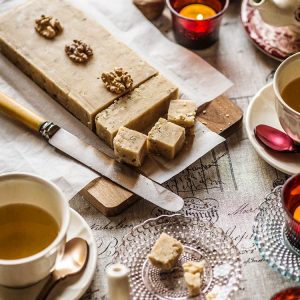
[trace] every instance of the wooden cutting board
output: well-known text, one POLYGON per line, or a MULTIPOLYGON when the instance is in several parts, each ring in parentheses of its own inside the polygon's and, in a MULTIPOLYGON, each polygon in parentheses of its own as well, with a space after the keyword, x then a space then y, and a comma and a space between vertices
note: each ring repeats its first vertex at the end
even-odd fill
MULTIPOLYGON (((109 180, 103 177, 99 177, 88 184, 81 192, 82 196, 92 204, 99 211, 106 216, 113 216, 119 214, 130 205, 136 201, 138 197, 130 192, 121 187, 109 180)), ((240 126, 243 114, 240 108, 231 101, 226 96, 220 96, 212 101, 201 106, 198 111, 197 115, 197 119, 208 128, 224 137, 228 136, 240 126)))
MULTIPOLYGON (((86 125, 93 130, 95 115, 115 99, 97 79, 98 75, 107 70, 111 70, 116 66, 122 66, 132 74, 134 82, 138 85, 159 72, 142 60, 129 48, 116 39, 97 23, 87 17, 80 11, 67 2, 56 0, 49 6, 47 0, 35 0, 24 5, 1 17, 0 40, 0 50, 5 55, 42 88, 86 125), (85 43, 92 45, 93 51, 93 59, 84 65, 73 64, 62 49, 72 40, 71 36, 83 36, 85 43), (63 22, 64 31, 53 40, 48 40, 41 37, 35 32, 32 20, 42 14, 54 16, 63 22), (47 56, 43 51, 39 49, 47 49, 47 56), (105 43, 100 42, 105 37, 105 43), (19 22, 15 22, 16 17, 19 22), (90 28, 87 33, 86 28, 90 28)), ((137 199, 131 193, 116 185, 104 178, 98 178, 85 187, 82 192, 85 198, 93 204, 99 211, 108 216, 118 214, 137 199)), ((224 97, 220 97, 201 107, 197 119, 212 130, 220 134, 224 134, 241 119, 242 113, 234 104, 224 97)))

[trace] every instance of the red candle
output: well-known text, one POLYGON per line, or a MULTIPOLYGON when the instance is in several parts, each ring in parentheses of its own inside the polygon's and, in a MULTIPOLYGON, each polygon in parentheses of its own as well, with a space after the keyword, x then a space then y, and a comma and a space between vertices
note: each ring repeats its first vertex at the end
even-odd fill
POLYGON ((271 299, 272 300, 291 300, 300 299, 300 288, 298 287, 292 287, 281 291, 273 296, 271 299))
POLYGON ((292 245, 300 249, 300 173, 290 178, 284 185, 282 192, 282 200, 283 206, 285 213, 286 226, 285 227, 285 233, 287 238, 292 245))
POLYGON ((206 48, 213 44, 218 38, 219 29, 222 17, 228 6, 229 0, 167 0, 168 6, 172 14, 172 19, 175 38, 182 45, 194 49, 201 49, 206 48))

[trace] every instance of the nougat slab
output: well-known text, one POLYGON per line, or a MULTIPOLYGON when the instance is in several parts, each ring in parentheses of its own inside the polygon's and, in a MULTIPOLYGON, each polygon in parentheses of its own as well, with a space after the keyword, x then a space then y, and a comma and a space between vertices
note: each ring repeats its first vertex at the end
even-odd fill
POLYGON ((104 72, 111 71, 116 67, 121 67, 132 76, 135 88, 158 72, 150 66, 129 48, 115 38, 99 24, 85 15, 66 1, 60 0, 35 0, 23 5, 0 17, 0 47, 2 52, 24 72, 87 126, 93 128, 96 114, 111 104, 119 95, 108 92, 101 80, 97 79, 104 72), (58 19, 64 29, 62 33, 58 35, 52 40, 48 40, 40 36, 35 30, 35 19, 39 18, 42 14, 53 17, 58 19), (80 64, 72 62, 65 53, 65 45, 70 43, 75 39, 81 40, 90 45, 93 51, 93 55, 87 63, 80 64))
POLYGON ((148 80, 130 93, 116 100, 111 106, 99 113, 96 117, 96 132, 106 143, 112 147, 113 139, 121 126, 140 131, 142 131, 151 126, 156 122, 159 117, 167 113, 170 101, 178 97, 178 88, 161 75, 158 75, 148 80))

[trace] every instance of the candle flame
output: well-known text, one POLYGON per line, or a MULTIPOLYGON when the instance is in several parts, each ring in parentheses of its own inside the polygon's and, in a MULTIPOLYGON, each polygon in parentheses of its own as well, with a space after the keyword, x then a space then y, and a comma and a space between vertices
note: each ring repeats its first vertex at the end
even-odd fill
POLYGON ((204 18, 203 14, 198 14, 196 18, 198 20, 203 20, 204 18))
POLYGON ((189 18, 194 19, 198 21, 201 21, 212 17, 216 15, 217 13, 214 9, 207 5, 203 4, 195 3, 197 4, 190 4, 182 8, 179 13, 183 16, 189 18))
POLYGON ((300 222, 300 206, 298 206, 294 212, 293 217, 296 221, 300 222))

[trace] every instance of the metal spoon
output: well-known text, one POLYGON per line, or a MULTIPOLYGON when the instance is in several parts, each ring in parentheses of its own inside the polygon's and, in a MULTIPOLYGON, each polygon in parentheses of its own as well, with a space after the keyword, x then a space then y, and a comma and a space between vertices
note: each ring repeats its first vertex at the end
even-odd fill
POLYGON ((256 138, 269 148, 276 151, 283 152, 300 152, 300 146, 295 145, 293 140, 285 133, 277 129, 267 125, 258 125, 254 130, 254 131, 256 138))
POLYGON ((51 274, 48 280, 35 300, 46 300, 51 291, 54 287, 59 281, 64 279, 67 277, 75 275, 82 271, 85 267, 88 259, 89 247, 87 243, 84 239, 80 238, 74 238, 66 243, 65 247, 65 251, 62 258, 56 263, 54 271, 51 274))

